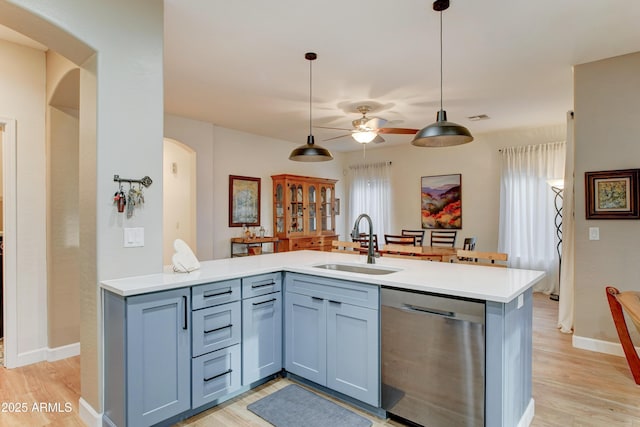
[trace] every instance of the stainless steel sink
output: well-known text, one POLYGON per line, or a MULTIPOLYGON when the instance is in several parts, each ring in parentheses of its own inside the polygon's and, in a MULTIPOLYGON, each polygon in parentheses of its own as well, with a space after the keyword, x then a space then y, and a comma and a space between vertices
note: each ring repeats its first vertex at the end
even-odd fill
POLYGON ((329 263, 331 264, 326 264, 316 265, 312 267, 330 270, 347 272, 374 275, 384 275, 400 271, 400 269, 394 269, 386 267, 377 267, 366 265, 368 266, 362 265, 349 264, 329 263))

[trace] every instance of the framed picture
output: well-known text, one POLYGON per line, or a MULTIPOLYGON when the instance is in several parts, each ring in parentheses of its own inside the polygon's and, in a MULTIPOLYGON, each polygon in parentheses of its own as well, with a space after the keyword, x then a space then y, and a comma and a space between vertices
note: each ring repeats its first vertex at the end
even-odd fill
POLYGON ((421 223, 423 229, 462 229, 461 192, 461 174, 452 174, 450 175, 427 176, 421 177, 421 223))
POLYGON ((586 206, 586 219, 636 219, 640 218, 638 199, 638 186, 640 173, 640 169, 629 169, 625 170, 621 170, 590 172, 585 172, 586 206))
POLYGON ((340 213, 340 199, 338 198, 336 198, 335 201, 334 209, 335 215, 339 215, 340 213))
POLYGON ((260 208, 261 186, 261 179, 257 178, 241 176, 229 175, 229 227, 254 226, 260 225, 260 208))

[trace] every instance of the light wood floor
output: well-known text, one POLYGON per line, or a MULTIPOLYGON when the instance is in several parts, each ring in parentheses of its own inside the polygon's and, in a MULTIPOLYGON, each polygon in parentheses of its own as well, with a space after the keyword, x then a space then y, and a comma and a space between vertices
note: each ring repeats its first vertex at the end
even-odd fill
MULTIPOLYGON (((563 334, 556 329, 557 303, 540 294, 534 294, 533 379, 533 394, 535 401, 535 417, 531 426, 576 427, 640 427, 640 386, 635 385, 624 358, 576 349, 571 346, 571 335, 563 334)), ((83 426, 78 415, 78 402, 80 395, 79 356, 52 363, 45 362, 11 370, 0 368, 0 402, 26 403, 29 410, 25 413, 12 413, 0 412, 0 426, 83 426), (61 412, 32 412, 32 404, 42 402, 60 403, 61 412), (63 412, 65 403, 72 405, 72 413, 63 412)), ((270 425, 245 409, 246 405, 291 383, 286 379, 275 380, 206 412, 179 423, 179 426, 256 427, 270 425)), ((375 426, 401 426, 393 421, 381 420, 355 410, 360 414, 371 419, 375 426)))

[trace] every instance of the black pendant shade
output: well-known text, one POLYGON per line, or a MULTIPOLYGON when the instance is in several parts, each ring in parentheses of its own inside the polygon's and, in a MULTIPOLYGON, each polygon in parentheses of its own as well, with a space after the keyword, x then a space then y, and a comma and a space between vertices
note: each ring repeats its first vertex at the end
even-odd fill
POLYGON ((442 50, 442 11, 446 10, 449 6, 449 0, 436 0, 433 4, 433 9, 440 13, 440 109, 437 114, 436 122, 431 124, 417 132, 412 142, 412 145, 423 147, 446 147, 464 144, 473 141, 473 137, 467 128, 452 122, 447 122, 446 112, 443 108, 443 96, 442 83, 443 79, 442 50))
POLYGON ((291 152, 289 159, 295 161, 307 162, 328 161, 333 159, 332 154, 325 148, 315 145, 313 135, 308 135, 306 144, 298 147, 291 152))
POLYGON ((420 130, 416 135, 412 142, 413 145, 423 147, 443 147, 459 145, 473 141, 473 137, 467 128, 455 123, 447 121, 446 111, 440 110, 437 114, 437 121, 420 130))
POLYGON ((309 133, 306 144, 298 147, 292 151, 289 157, 290 160, 304 162, 310 162, 329 161, 333 159, 332 155, 327 149, 315 145, 312 133, 312 66, 312 62, 317 58, 317 54, 312 52, 305 53, 305 57, 309 62, 310 71, 309 74, 310 78, 309 83, 309 133))

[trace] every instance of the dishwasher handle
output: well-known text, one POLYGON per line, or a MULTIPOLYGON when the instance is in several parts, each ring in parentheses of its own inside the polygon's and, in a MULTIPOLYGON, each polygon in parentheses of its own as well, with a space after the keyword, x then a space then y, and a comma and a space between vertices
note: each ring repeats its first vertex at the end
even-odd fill
POLYGON ((450 311, 441 310, 433 308, 424 307, 403 303, 401 308, 406 311, 422 313, 432 314, 444 317, 455 318, 456 314, 454 312, 450 311))

